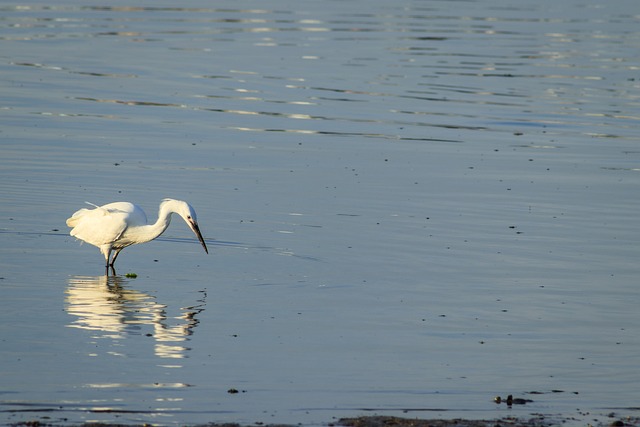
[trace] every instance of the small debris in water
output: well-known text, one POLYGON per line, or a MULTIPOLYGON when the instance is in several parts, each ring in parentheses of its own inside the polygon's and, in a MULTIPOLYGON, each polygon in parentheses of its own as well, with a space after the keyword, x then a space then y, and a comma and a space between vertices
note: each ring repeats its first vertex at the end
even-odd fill
POLYGON ((503 402, 507 404, 507 406, 518 405, 523 405, 527 403, 533 402, 533 401, 529 399, 515 398, 514 399, 512 395, 508 395, 506 399, 501 398, 500 396, 496 396, 493 401, 497 404, 503 403, 503 402))
POLYGON ((135 273, 127 273, 126 272, 125 277, 130 278, 137 278, 137 274, 135 273))

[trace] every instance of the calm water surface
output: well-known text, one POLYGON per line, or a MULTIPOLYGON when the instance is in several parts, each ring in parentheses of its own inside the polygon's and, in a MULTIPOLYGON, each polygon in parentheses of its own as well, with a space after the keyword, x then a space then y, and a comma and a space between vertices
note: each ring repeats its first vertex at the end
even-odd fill
POLYGON ((169 425, 215 422, 324 424, 344 416, 379 414, 418 417, 572 417, 577 425, 607 421, 607 413, 638 416, 640 212, 640 11, 636 1, 377 1, 255 2, 231 2, 43 3, 3 3, 0 7, 0 294, 0 424, 35 421, 63 424, 93 421, 169 425), (153 218, 162 197, 182 198, 194 205, 211 253, 207 256, 179 218, 158 241, 123 251, 116 276, 105 278, 99 250, 70 238, 64 220, 87 201, 98 204, 121 200, 136 201, 153 218), (524 406, 495 405, 493 396, 511 394, 534 401, 524 406))

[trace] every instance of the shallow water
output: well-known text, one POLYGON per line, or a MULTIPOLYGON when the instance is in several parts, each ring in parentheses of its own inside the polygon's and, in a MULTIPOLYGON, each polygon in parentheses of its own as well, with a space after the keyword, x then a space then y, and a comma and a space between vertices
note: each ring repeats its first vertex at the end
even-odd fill
POLYGON ((346 2, 189 2, 178 5, 161 2, 92 4, 2 4, 0 23, 2 85, 0 163, 0 423, 41 420, 63 424, 94 421, 172 425, 214 422, 323 424, 340 417, 375 413, 404 416, 489 418, 538 414, 573 417, 577 425, 605 419, 608 413, 637 416, 638 355, 640 351, 638 294, 640 147, 638 143, 640 17, 635 1, 598 2, 378 2, 346 2), (210 251, 208 257, 178 217, 158 241, 124 250, 118 261, 118 276, 105 278, 99 251, 68 236, 64 220, 87 201, 98 204, 124 199, 141 204, 151 219, 164 196, 188 200, 195 208, 210 251), (495 405, 493 396, 510 394, 534 400, 525 406, 495 405))

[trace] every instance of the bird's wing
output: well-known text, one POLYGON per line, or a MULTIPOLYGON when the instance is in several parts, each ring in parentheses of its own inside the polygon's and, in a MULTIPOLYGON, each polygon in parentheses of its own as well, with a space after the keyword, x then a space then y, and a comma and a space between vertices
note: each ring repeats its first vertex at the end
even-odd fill
POLYGON ((103 209, 107 211, 112 214, 121 215, 125 215, 128 226, 141 226, 147 224, 147 220, 146 215, 142 209, 138 206, 132 203, 126 202, 115 202, 99 207, 99 209, 103 209))
POLYGON ((67 225, 73 228, 70 233, 74 237, 96 246, 99 246, 112 243, 118 239, 127 228, 129 224, 127 220, 132 213, 126 209, 106 205, 95 209, 81 209, 74 213, 72 217, 67 220, 67 225))

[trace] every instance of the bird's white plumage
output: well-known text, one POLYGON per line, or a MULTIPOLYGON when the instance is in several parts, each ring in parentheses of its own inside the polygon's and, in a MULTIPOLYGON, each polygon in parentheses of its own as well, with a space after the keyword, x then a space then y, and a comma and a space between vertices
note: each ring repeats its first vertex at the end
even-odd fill
POLYGON ((90 209, 81 209, 74 213, 72 217, 67 220, 67 225, 74 228, 70 231, 70 235, 98 247, 105 244, 113 244, 114 247, 128 227, 134 226, 147 225, 147 219, 143 210, 132 203, 124 202, 116 202, 90 209))
POLYGON ((101 206, 93 205, 96 209, 88 209, 84 208, 77 211, 65 222, 71 229, 70 235, 98 247, 105 257, 108 266, 112 266, 121 249, 134 244, 143 243, 155 239, 164 232, 170 223, 171 213, 176 213, 181 216, 196 235, 207 253, 207 248, 199 230, 195 210, 186 202, 170 199, 164 199, 160 205, 158 220, 152 224, 148 224, 146 215, 140 207, 128 202, 116 202, 101 206), (113 260, 109 260, 112 250, 115 250, 113 260))

